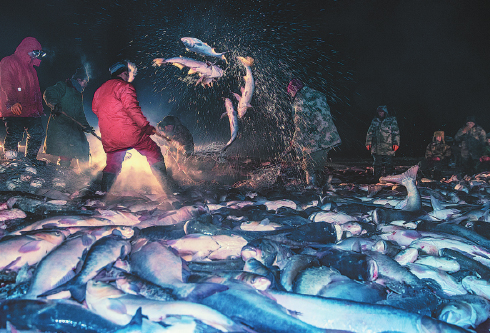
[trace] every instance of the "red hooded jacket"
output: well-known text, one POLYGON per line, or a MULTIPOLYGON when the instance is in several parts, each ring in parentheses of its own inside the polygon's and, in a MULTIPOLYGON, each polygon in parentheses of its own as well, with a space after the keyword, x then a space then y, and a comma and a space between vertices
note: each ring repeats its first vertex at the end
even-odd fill
POLYGON ((99 87, 95 93, 92 104, 92 109, 98 118, 99 127, 101 134, 102 144, 105 152, 111 152, 123 149, 128 149, 145 140, 151 140, 150 136, 144 133, 149 122, 143 114, 137 98, 135 89, 132 84, 118 78, 109 80, 99 87))
POLYGON ((43 110, 41 93, 37 73, 33 66, 40 66, 41 60, 37 59, 33 59, 27 54, 31 51, 36 50, 42 50, 41 44, 34 37, 26 37, 18 46, 14 54, 3 58, 0 62, 0 117, 40 117, 44 114, 43 110), (10 107, 19 102, 22 106, 22 113, 19 115, 15 115, 10 111, 10 107))

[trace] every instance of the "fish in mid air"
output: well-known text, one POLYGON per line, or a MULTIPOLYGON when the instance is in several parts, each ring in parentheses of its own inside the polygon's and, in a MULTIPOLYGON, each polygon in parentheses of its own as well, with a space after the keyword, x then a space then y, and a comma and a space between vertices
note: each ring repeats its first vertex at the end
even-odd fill
POLYGON ((223 151, 227 149, 235 140, 237 136, 239 128, 238 121, 238 116, 236 111, 233 106, 232 102, 229 98, 225 98, 225 104, 226 112, 221 115, 221 119, 222 118, 226 115, 228 115, 230 126, 231 137, 223 149, 223 151))
POLYGON ((238 102, 237 113, 238 111, 238 118, 242 118, 245 114, 248 108, 252 107, 250 103, 253 95, 255 85, 254 80, 252 73, 251 68, 254 62, 254 59, 250 57, 237 57, 237 59, 241 61, 246 70, 246 75, 244 76, 245 86, 241 88, 241 96, 236 93, 234 95, 238 102))
POLYGON ((189 68, 188 75, 198 73, 200 77, 196 84, 202 83, 203 86, 211 86, 215 79, 219 78, 223 76, 223 70, 219 67, 208 62, 203 62, 195 60, 190 58, 182 57, 176 57, 167 59, 161 58, 157 58, 153 60, 153 66, 160 66, 163 64, 171 64, 181 69, 185 67, 189 68))
POLYGON ((220 58, 226 61, 225 55, 223 55, 227 52, 218 53, 216 52, 214 48, 213 48, 207 44, 196 38, 190 37, 182 37, 181 40, 185 46, 188 51, 191 51, 199 54, 220 58))
POLYGON ((402 210, 411 211, 420 211, 422 208, 422 203, 420 195, 416 185, 416 178, 418 170, 418 165, 413 166, 403 173, 398 175, 391 175, 379 178, 381 182, 391 182, 403 185, 407 190, 407 196, 405 200, 406 202, 402 210))

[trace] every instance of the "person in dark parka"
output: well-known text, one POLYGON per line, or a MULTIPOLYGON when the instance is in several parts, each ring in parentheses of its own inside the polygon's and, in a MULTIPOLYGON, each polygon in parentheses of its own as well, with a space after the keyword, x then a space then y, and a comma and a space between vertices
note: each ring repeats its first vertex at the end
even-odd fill
POLYGON ((79 68, 71 78, 64 81, 59 81, 53 86, 47 88, 44 93, 44 99, 46 103, 52 110, 48 122, 44 147, 44 153, 59 156, 58 164, 62 167, 70 167, 71 159, 77 159, 82 170, 87 168, 89 163, 89 144, 85 133, 88 133, 94 129, 89 125, 84 112, 83 103, 83 90, 88 85, 89 78, 84 68, 79 68), (66 116, 61 114, 62 111, 66 116))

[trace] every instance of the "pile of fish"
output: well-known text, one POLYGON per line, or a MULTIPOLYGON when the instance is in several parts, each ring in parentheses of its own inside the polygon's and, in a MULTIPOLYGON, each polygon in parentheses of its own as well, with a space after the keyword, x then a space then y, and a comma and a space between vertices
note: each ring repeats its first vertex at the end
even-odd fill
POLYGON ((104 198, 81 199, 74 197, 51 207, 49 197, 20 191, 1 192, 0 285, 0 329, 10 331, 61 332, 455 332, 488 331, 490 305, 489 172, 460 180, 453 178, 439 182, 417 178, 418 166, 413 166, 396 175, 381 178, 379 184, 349 182, 363 171, 332 169, 324 188, 312 188, 290 181, 284 169, 275 185, 261 190, 212 184, 187 188, 173 197, 164 199, 152 194, 134 196, 109 194, 104 198))
MULTIPOLYGON (((248 109, 252 107, 251 102, 255 87, 255 83, 251 68, 255 60, 250 57, 242 57, 238 56, 237 58, 244 67, 246 74, 243 78, 245 86, 240 88, 242 94, 232 93, 238 103, 237 108, 234 107, 232 101, 228 98, 224 98, 225 102, 225 111, 221 117, 228 116, 230 127, 231 137, 223 149, 223 153, 235 140, 239 132, 238 119, 243 117, 248 109)), ((154 66, 160 66, 168 64, 174 65, 180 69, 189 68, 188 75, 198 74, 199 78, 195 84, 201 84, 205 87, 210 87, 216 79, 222 77, 224 73, 223 69, 215 64, 208 61, 203 62, 195 59, 180 56, 169 58, 156 58, 152 61, 154 66)), ((212 47, 198 39, 193 37, 183 37, 181 40, 187 50, 204 56, 221 59, 226 61, 225 52, 217 53, 212 47)))

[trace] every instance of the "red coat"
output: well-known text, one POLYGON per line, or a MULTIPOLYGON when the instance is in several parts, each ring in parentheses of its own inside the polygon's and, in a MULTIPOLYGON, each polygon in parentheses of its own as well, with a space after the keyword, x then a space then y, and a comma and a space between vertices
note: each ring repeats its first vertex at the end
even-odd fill
POLYGON ((41 44, 34 37, 26 37, 18 46, 14 54, 3 58, 0 62, 0 117, 41 117, 43 114, 42 98, 37 73, 33 66, 39 66, 41 61, 38 59, 32 59, 27 53, 34 50, 42 50, 41 44), (10 107, 19 102, 22 106, 22 113, 19 115, 15 115, 10 111, 10 107))
POLYGON ((121 79, 111 79, 98 88, 94 95, 92 106, 93 112, 97 115, 99 127, 101 134, 102 144, 105 152, 111 152, 123 149, 128 149, 145 140, 149 139, 148 135, 144 133, 145 127, 150 124, 142 112, 138 102, 135 89, 133 85, 121 79))

